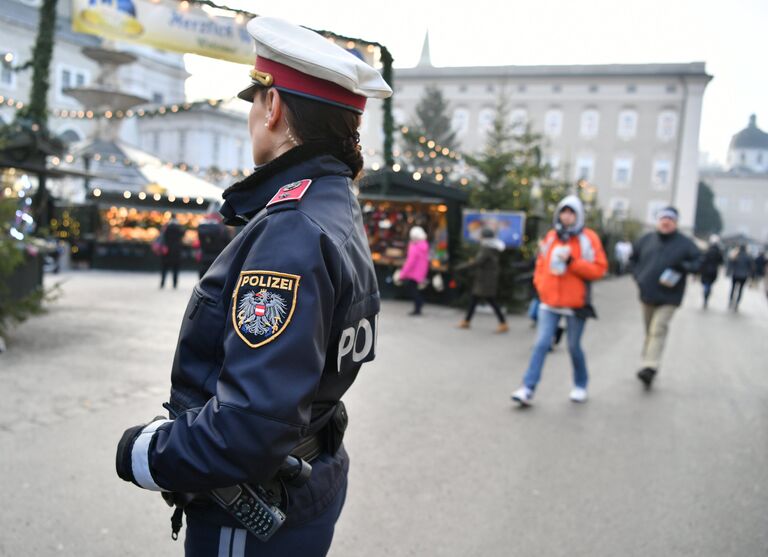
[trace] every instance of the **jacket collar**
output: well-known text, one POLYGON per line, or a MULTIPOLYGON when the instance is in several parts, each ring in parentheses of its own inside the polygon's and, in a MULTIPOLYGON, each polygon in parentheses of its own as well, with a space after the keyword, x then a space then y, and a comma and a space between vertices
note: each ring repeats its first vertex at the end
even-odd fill
POLYGON ((314 179, 328 175, 353 176, 350 168, 333 155, 333 148, 325 143, 307 143, 294 148, 268 163, 256 169, 254 173, 226 189, 223 194, 224 202, 220 210, 226 224, 233 225, 242 225, 254 215, 264 208, 280 187, 304 179, 314 179))

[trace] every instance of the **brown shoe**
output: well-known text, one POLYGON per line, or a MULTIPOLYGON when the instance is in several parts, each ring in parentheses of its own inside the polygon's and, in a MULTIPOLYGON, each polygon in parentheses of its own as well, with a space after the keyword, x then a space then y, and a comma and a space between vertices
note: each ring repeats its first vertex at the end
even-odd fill
POLYGON ((509 328, 509 326, 505 323, 500 323, 497 328, 495 332, 496 333, 504 333, 508 332, 509 328))
POLYGON ((465 320, 462 320, 458 325, 457 327, 461 329, 469 329, 470 327, 470 322, 465 320))

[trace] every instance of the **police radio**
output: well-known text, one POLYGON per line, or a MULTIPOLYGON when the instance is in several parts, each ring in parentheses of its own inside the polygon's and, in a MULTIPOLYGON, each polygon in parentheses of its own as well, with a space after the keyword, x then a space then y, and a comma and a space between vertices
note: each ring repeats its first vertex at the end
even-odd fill
MULTIPOLYGON (((243 483, 234 486, 216 489, 210 492, 210 497, 239 522, 248 531, 262 541, 268 541, 286 520, 286 515, 277 505, 272 503, 274 497, 260 486, 243 483)), ((287 456, 278 473, 278 477, 293 485, 301 485, 309 479, 312 469, 310 464, 303 460, 292 456, 287 456)))
POLYGON ((282 526, 287 516, 275 505, 268 503, 269 495, 259 486, 252 486, 243 483, 238 485, 214 490, 210 492, 211 497, 243 526, 248 531, 262 541, 267 541, 282 526))

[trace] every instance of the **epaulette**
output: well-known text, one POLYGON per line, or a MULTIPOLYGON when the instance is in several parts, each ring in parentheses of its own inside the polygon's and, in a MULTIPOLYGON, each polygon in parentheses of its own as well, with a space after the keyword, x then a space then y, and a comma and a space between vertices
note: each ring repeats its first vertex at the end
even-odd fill
POLYGON ((308 190, 312 182, 311 178, 302 180, 291 183, 280 188, 267 204, 266 207, 271 207, 276 204, 289 201, 293 201, 297 202, 301 200, 304 195, 308 190))

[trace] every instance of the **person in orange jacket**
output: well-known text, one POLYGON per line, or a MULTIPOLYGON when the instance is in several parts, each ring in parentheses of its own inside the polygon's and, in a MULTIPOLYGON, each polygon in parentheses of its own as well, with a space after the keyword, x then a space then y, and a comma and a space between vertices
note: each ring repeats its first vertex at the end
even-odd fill
POLYGON ((536 263, 534 284, 541 300, 537 323, 537 338, 522 385, 512 393, 512 399, 523 406, 531 405, 537 384, 558 323, 563 316, 567 321, 568 347, 573 367, 574 384, 569 397, 573 402, 586 402, 588 375, 585 357, 580 343, 587 317, 595 317, 590 298, 590 283, 604 276, 608 268, 607 259, 600 239, 594 231, 584 226, 585 214, 583 205, 579 198, 571 195, 562 199, 555 210, 554 227, 546 235, 536 263))

